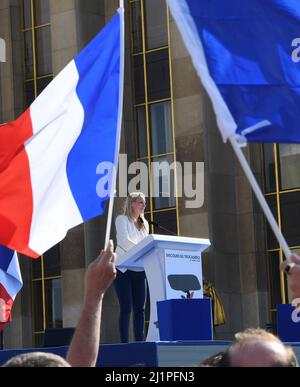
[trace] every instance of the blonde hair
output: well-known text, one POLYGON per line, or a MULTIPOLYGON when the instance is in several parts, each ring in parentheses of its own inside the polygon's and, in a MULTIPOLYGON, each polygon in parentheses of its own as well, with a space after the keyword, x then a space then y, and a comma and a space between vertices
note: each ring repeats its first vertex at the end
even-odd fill
MULTIPOLYGON (((132 207, 132 203, 138 200, 139 199, 143 199, 146 203, 146 198, 144 194, 141 192, 133 192, 129 194, 125 201, 123 211, 123 215, 127 216, 130 221, 133 221, 132 207)), ((144 221, 145 221, 144 214, 141 214, 140 217, 141 220, 139 224, 145 228, 144 221)))

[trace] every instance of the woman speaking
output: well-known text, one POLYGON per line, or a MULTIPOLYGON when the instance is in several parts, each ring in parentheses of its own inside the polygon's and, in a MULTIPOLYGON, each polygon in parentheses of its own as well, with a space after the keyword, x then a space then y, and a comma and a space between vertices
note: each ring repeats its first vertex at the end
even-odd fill
POLYGON ((126 200, 124 208, 124 214, 116 217, 117 246, 116 250, 117 258, 116 269, 117 267, 117 276, 114 283, 118 298, 120 307, 120 312, 119 323, 121 342, 126 344, 129 339, 129 328, 131 309, 133 307, 133 318, 135 341, 144 341, 145 313, 146 295, 147 289, 145 272, 141 269, 130 269, 118 268, 118 266, 124 262, 124 254, 137 244, 149 234, 149 227, 148 223, 144 217, 144 211, 146 203, 144 193, 136 192, 130 194, 126 200))

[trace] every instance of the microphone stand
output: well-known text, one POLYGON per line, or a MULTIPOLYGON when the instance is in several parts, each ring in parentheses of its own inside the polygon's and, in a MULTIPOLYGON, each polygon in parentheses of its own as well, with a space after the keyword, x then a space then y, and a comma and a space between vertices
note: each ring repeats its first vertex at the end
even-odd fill
POLYGON ((149 221, 148 222, 148 223, 168 233, 174 236, 178 236, 177 234, 170 230, 162 226, 155 222, 149 221))

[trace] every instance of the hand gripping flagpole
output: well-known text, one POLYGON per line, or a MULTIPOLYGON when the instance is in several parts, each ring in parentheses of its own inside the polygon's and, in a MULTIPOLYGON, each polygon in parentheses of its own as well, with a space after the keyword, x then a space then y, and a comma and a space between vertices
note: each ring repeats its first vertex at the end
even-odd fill
POLYGON ((116 143, 116 149, 115 154, 114 167, 112 173, 112 180, 108 213, 106 231, 105 242, 104 246, 107 247, 110 239, 112 220, 114 203, 114 199, 116 190, 117 170, 119 156, 121 136, 122 121, 123 105, 124 83, 124 77, 125 55, 125 38, 124 15, 124 0, 120 0, 120 7, 118 11, 120 14, 120 64, 119 94, 119 105, 117 130, 116 143))
POLYGON ((279 243, 282 248, 287 261, 290 262, 292 254, 289 248, 285 239, 282 234, 280 229, 275 219, 259 186, 245 157, 238 142, 237 143, 236 135, 232 135, 229 139, 234 150, 247 177, 255 194, 268 221, 279 243))

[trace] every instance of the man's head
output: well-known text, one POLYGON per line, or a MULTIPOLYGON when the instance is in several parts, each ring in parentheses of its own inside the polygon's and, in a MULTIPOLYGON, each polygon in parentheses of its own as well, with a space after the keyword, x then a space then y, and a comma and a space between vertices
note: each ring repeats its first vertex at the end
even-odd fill
POLYGON ((262 329, 248 329, 235 335, 235 341, 229 349, 226 356, 229 366, 234 367, 297 367, 297 360, 291 347, 286 347, 276 336, 262 329))
POLYGON ((50 353, 46 353, 32 352, 34 353, 29 353, 16 356, 3 365, 3 367, 8 368, 59 368, 70 367, 69 363, 61 357, 57 355, 50 353))
POLYGON ((226 353, 224 352, 219 352, 215 354, 204 360, 200 365, 200 367, 222 367, 226 366, 222 363, 222 360, 226 353))

